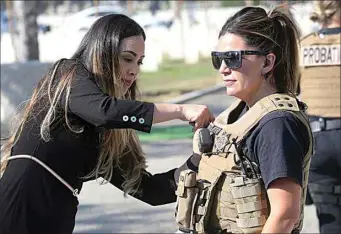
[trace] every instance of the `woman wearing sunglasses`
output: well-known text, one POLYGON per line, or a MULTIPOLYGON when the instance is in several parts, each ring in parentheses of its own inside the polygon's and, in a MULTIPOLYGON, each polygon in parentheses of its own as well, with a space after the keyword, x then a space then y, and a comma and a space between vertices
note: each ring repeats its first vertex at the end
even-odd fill
MULTIPOLYGON (((100 18, 92 26, 83 39, 79 47, 71 59, 63 59, 57 62, 39 82, 17 123, 17 127, 11 137, 2 149, 1 175, 4 171, 0 181, 0 234, 22 234, 53 233, 64 234, 73 232, 78 203, 77 197, 84 182, 102 177, 115 186, 138 199, 152 205, 159 205, 174 202, 176 198, 174 192, 180 169, 175 168, 163 173, 152 175, 146 171, 146 159, 135 130, 150 132, 152 124, 178 118, 196 123, 195 128, 207 125, 213 118, 206 106, 196 105, 182 105, 162 103, 149 103, 137 101, 137 79, 145 54, 145 33, 139 25, 127 16, 116 14, 112 14, 100 18)), ((195 163, 190 156, 191 166, 195 163)), ((186 162, 182 168, 186 168, 186 162)))
POLYGON ((191 176, 184 175, 184 186, 181 182, 178 187, 178 212, 177 220, 181 231, 195 231, 201 233, 286 233, 299 233, 302 227, 304 200, 305 200, 309 165, 312 152, 312 136, 307 118, 304 112, 305 105, 297 100, 293 93, 296 92, 299 74, 298 51, 299 30, 293 20, 278 7, 267 13, 263 8, 247 6, 228 19, 221 29, 216 49, 212 53, 212 61, 214 68, 218 70, 226 87, 226 94, 240 99, 215 119, 214 123, 209 125, 208 129, 212 140, 211 148, 203 147, 211 144, 207 133, 203 130, 198 131, 199 147, 194 147, 194 151, 202 155, 197 175, 196 190, 191 191, 192 187, 185 187, 192 182, 185 180, 191 176), (196 192, 199 194, 192 197, 194 205, 184 206, 186 197, 196 192), (186 213, 186 207, 191 211, 186 213))
POLYGON ((341 111, 340 102, 341 96, 340 92, 341 70, 340 54, 341 32, 341 1, 320 0, 314 2, 314 10, 310 17, 312 21, 319 24, 321 28, 316 32, 309 34, 301 39, 301 67, 300 98, 309 105, 309 109, 307 111, 315 142, 315 149, 311 163, 309 181, 308 187, 312 202, 316 208, 320 233, 339 233, 341 229, 341 177, 340 173, 341 167, 341 111))
POLYGON ((262 229, 262 233, 289 233, 302 227, 303 208, 306 191, 307 177, 307 168, 310 160, 312 140, 308 122, 304 117, 302 109, 290 110, 282 109, 280 104, 275 103, 277 98, 284 99, 291 95, 297 107, 303 106, 295 97, 299 77, 298 50, 299 30, 293 19, 281 12, 280 6, 266 14, 264 9, 256 7, 246 7, 227 20, 220 32, 216 51, 212 52, 212 60, 214 68, 218 70, 225 85, 227 95, 235 97, 243 101, 232 111, 234 115, 230 115, 230 119, 226 119, 226 124, 235 123, 245 117, 252 118, 248 113, 259 104, 267 103, 266 100, 273 102, 272 110, 260 118, 249 132, 245 143, 245 147, 252 162, 257 164, 265 187, 268 201, 270 206, 267 219, 262 229))

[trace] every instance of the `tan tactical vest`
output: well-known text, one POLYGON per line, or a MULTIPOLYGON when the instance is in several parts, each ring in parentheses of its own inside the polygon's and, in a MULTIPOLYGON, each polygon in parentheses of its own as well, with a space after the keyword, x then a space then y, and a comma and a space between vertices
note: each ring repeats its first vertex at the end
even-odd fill
POLYGON ((273 94, 262 99, 246 112, 242 117, 232 124, 226 124, 231 113, 241 109, 242 102, 238 101, 217 117, 210 129, 215 130, 213 145, 210 151, 203 154, 197 146, 198 137, 194 136, 193 145, 193 152, 203 155, 199 166, 198 173, 188 170, 181 172, 176 193, 178 197, 177 201, 176 220, 180 230, 195 233, 219 233, 223 231, 229 233, 261 233, 270 211, 269 203, 258 165, 247 157, 239 147, 259 121, 267 114, 274 111, 290 111, 302 121, 309 130, 311 141, 308 152, 304 159, 302 171, 303 175, 303 189, 301 201, 301 213, 300 220, 295 226, 294 230, 301 230, 310 162, 312 151, 312 137, 307 118, 300 109, 296 99, 290 96, 281 94, 273 94))
POLYGON ((301 99, 307 104, 308 108, 307 113, 311 115, 326 117, 341 117, 340 104, 340 66, 340 34, 326 35, 319 35, 316 33, 312 33, 301 40, 300 64, 301 66, 301 99))

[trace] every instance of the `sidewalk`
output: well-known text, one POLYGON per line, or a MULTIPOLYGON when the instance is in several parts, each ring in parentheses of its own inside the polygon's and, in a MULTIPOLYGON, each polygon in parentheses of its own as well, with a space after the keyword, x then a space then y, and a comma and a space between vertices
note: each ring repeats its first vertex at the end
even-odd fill
MULTIPOLYGON (((204 97, 211 96, 213 97, 217 95, 215 94, 220 94, 225 91, 225 86, 221 83, 214 86, 199 90, 192 91, 179 96, 168 101, 168 103, 183 104, 191 103, 196 104, 200 104, 209 106, 213 104, 211 101, 203 100, 199 100, 204 97)), ((164 127, 180 125, 187 125, 188 123, 184 121, 180 120, 173 120, 167 122, 156 124, 155 127, 164 127)), ((224 108, 225 107, 220 108, 223 110, 224 108)))

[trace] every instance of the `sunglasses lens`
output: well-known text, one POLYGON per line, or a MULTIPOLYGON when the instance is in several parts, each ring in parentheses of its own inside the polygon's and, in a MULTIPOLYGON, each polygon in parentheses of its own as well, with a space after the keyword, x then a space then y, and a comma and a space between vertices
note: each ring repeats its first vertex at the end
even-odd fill
POLYGON ((222 62, 222 59, 216 54, 212 53, 211 57, 212 59, 212 64, 214 68, 214 69, 219 70, 222 62))
POLYGON ((236 69, 241 67, 241 54, 237 51, 232 52, 233 51, 229 52, 222 52, 224 53, 212 52, 211 58, 212 56, 212 61, 213 67, 217 70, 219 70, 223 60, 228 68, 232 69, 236 69))
POLYGON ((241 67, 242 63, 241 54, 237 51, 233 51, 229 52, 225 52, 221 53, 217 52, 212 52, 211 56, 212 58, 212 62, 214 69, 219 70, 222 62, 224 60, 225 63, 228 68, 232 69, 236 69, 241 67))
POLYGON ((237 63, 236 59, 225 58, 224 61, 227 67, 231 69, 233 69, 238 68, 236 67, 237 63))
POLYGON ((236 69, 241 67, 241 54, 237 52, 231 52, 228 57, 224 59, 225 62, 228 68, 229 67, 231 69, 236 69))

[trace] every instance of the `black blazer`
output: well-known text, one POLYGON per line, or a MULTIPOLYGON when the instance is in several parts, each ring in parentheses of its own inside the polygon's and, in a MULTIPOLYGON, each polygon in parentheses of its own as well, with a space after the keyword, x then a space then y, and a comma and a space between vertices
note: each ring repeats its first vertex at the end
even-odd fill
MULTIPOLYGON (((73 82, 69 100, 69 112, 81 118, 88 123, 96 127, 103 127, 109 129, 126 128, 130 128, 146 132, 150 132, 153 119, 154 105, 153 103, 134 101, 136 100, 122 100, 114 98, 106 94, 98 87, 92 74, 86 70, 86 69, 81 63, 77 62, 75 74, 75 78, 73 82)), ((65 67, 68 68, 73 62, 69 60, 64 60, 61 65, 60 71, 65 67)), ((65 103, 63 99, 61 105, 65 103)))
MULTIPOLYGON (((58 116, 51 128, 51 141, 45 142, 40 136, 40 127, 48 108, 40 103, 36 106, 42 107, 41 111, 34 111, 29 119, 24 125, 22 132, 17 142, 12 149, 12 155, 25 154, 32 155, 44 162, 73 187, 81 190, 83 182, 94 178, 86 179, 82 178, 93 170, 97 164, 100 147, 100 134, 103 128, 113 129, 124 128, 130 128, 146 132, 151 131, 154 107, 154 103, 124 100, 113 98, 104 93, 96 84, 91 74, 86 70, 82 64, 77 63, 76 78, 72 84, 69 102, 69 108, 67 112, 71 120, 84 126, 83 133, 75 133, 69 130, 64 121, 58 121, 58 116)), ((0 181, 0 233, 18 233, 22 234, 29 233, 72 233, 76 216, 78 201, 66 187, 35 161, 24 159, 16 159, 9 162, 6 170, 0 181)), ((140 188, 141 192, 133 196, 151 205, 160 205, 176 201, 175 191, 176 187, 175 174, 176 168, 167 172, 153 175, 147 172, 143 174, 140 188)), ((110 183, 121 189, 124 180, 121 170, 115 169, 110 183)), ((56 75, 56 80, 61 78, 61 72, 67 72, 70 64, 75 61, 65 60, 61 64, 56 75)), ((57 111, 57 116, 64 115, 64 106, 63 101, 57 111)))

